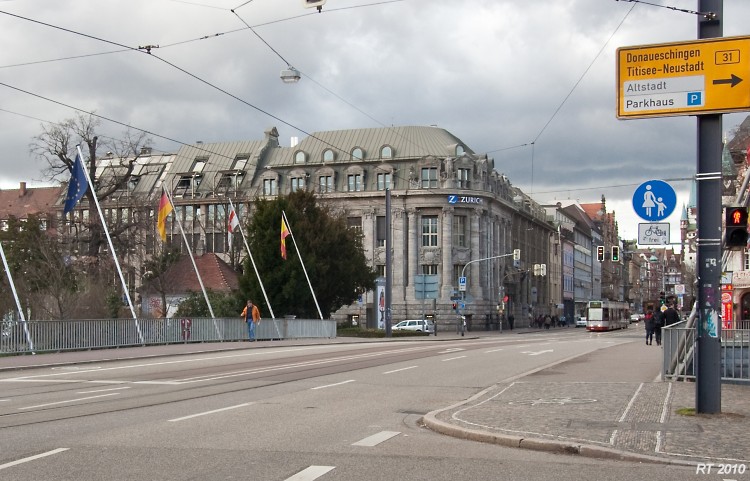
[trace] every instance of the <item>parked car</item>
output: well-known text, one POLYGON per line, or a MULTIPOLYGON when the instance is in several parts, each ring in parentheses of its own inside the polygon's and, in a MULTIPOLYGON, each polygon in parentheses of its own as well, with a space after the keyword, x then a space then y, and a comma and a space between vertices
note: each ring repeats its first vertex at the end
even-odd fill
POLYGON ((584 329, 587 325, 587 318, 585 317, 578 317, 576 320, 575 326, 576 328, 580 327, 584 327, 584 329))
POLYGON ((636 323, 641 321, 642 320, 642 316, 639 314, 632 314, 630 318, 630 323, 636 323))
POLYGON ((391 328, 394 330, 406 330, 419 332, 434 333, 434 326, 431 321, 423 320, 405 320, 398 323, 391 328))

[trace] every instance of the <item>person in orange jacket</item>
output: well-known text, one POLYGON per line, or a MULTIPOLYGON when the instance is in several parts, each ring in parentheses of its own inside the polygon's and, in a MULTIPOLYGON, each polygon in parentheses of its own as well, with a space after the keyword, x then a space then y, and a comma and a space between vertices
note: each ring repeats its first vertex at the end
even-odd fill
POLYGON ((251 300, 247 300, 247 303, 241 314, 243 318, 248 325, 248 329, 249 341, 255 341, 255 326, 260 323, 261 317, 260 312, 257 306, 253 304, 251 300))

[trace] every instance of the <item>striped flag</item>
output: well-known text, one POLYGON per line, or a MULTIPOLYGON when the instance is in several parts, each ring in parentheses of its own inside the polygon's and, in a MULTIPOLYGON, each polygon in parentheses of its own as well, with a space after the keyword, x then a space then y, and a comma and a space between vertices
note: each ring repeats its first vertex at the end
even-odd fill
POLYGON ((282 217, 281 222, 281 255, 284 260, 288 259, 287 258, 286 245, 285 241, 286 237, 290 234, 285 221, 284 217, 282 217))
POLYGON ((157 228, 160 235, 163 241, 166 241, 167 238, 166 233, 166 220, 169 215, 173 209, 172 205, 165 191, 164 191, 161 197, 159 205, 157 221, 157 228))

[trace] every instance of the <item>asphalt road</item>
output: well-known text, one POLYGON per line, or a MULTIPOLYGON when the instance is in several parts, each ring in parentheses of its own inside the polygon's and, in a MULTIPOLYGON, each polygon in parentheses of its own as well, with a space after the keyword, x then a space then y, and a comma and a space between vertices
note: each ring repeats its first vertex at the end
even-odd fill
POLYGON ((606 461, 514 449, 456 439, 427 430, 418 422, 424 414, 468 398, 494 383, 551 376, 561 380, 606 376, 606 370, 630 364, 629 376, 651 382, 658 372, 658 364, 618 358, 618 345, 641 341, 640 332, 593 334, 571 328, 526 334, 449 341, 431 340, 259 348, 249 345, 247 350, 6 372, 0 374, 0 479, 27 480, 297 480, 554 480, 681 480, 696 476, 690 468, 606 461), (613 353, 611 363, 599 369, 584 362, 588 354, 600 350, 613 353))

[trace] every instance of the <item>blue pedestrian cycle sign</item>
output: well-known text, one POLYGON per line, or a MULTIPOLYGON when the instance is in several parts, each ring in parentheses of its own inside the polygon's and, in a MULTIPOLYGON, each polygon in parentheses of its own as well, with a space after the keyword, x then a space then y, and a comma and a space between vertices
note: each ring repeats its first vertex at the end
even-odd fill
POLYGON ((640 185, 634 192, 632 202, 634 210, 638 216, 647 221, 658 221, 670 217, 676 206, 676 195, 674 189, 667 183, 661 180, 650 180, 640 185))

